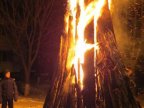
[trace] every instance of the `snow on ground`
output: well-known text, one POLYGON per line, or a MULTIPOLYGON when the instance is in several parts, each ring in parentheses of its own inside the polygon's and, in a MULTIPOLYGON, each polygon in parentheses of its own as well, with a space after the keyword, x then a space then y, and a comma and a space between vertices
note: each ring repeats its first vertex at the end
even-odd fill
MULTIPOLYGON (((44 98, 30 97, 28 97, 20 96, 19 100, 16 102, 14 102, 14 108, 43 108, 44 100, 44 98)), ((143 108, 144 108, 144 94, 140 95, 137 97, 137 99, 140 103, 142 107, 143 108)), ((1 104, 0 107, 1 108, 1 104)))
MULTIPOLYGON (((14 102, 14 108, 43 108, 44 100, 35 99, 26 97, 20 97, 18 101, 16 102, 14 102)), ((1 108, 1 104, 0 107, 1 108)))

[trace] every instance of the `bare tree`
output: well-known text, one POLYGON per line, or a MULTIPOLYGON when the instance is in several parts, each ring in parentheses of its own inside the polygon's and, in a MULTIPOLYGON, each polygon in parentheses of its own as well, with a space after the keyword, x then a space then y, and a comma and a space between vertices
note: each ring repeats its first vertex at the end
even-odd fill
POLYGON ((7 42, 15 53, 17 54, 20 59, 24 70, 25 80, 25 87, 24 94, 27 95, 29 94, 30 88, 30 75, 32 67, 33 64, 38 54, 39 49, 42 37, 42 36, 47 35, 45 34, 49 31, 47 29, 49 25, 49 18, 53 4, 54 0, 19 0, 21 1, 15 0, 1 0, 0 3, 0 24, 2 35, 6 37, 7 42))

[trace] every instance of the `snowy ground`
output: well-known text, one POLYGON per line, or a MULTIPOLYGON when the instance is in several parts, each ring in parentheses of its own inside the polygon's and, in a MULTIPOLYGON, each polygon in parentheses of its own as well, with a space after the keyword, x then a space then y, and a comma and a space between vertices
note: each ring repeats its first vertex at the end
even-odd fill
MULTIPOLYGON (((43 106, 46 94, 48 93, 46 92, 47 90, 45 87, 41 86, 42 87, 38 86, 40 87, 35 87, 31 90, 34 90, 32 91, 30 96, 28 97, 20 96, 18 101, 16 102, 14 102, 14 108, 43 108, 43 106), (40 88, 42 89, 39 89, 40 88)), ((137 98, 137 99, 140 103, 142 107, 143 108, 144 108, 144 94, 140 94, 137 98)), ((1 108, 1 104, 0 103, 0 108, 1 108)))
MULTIPOLYGON (((43 108, 44 100, 36 99, 25 97, 20 97, 18 101, 16 102, 14 102, 14 108, 43 108)), ((1 104, 0 107, 1 108, 1 104)))
POLYGON ((39 100, 30 98, 22 97, 21 97, 17 103, 16 101, 14 106, 16 106, 13 108, 42 108, 43 106, 44 100, 39 100))
MULTIPOLYGON (((27 97, 20 97, 18 101, 19 102, 14 102, 14 108, 43 108, 44 100, 44 99, 31 98, 27 97)), ((138 99, 142 106, 142 108, 144 108, 144 95, 140 95, 138 98, 138 99)))

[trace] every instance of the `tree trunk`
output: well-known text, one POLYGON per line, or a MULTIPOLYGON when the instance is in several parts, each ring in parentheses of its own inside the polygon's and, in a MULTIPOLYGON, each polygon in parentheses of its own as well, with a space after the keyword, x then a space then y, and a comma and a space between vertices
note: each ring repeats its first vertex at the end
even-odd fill
POLYGON ((25 69, 25 78, 24 91, 24 96, 28 96, 30 92, 30 70, 29 69, 25 69))
POLYGON ((29 83, 25 83, 24 92, 24 96, 28 96, 30 92, 30 84, 29 83))

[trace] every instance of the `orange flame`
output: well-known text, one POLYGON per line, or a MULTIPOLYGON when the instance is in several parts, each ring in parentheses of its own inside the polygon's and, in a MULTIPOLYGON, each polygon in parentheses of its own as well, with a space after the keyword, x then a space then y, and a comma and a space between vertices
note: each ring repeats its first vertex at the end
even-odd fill
POLYGON ((106 2, 106 0, 95 0, 91 2, 87 5, 86 6, 84 0, 69 0, 69 3, 70 15, 68 15, 72 17, 71 24, 72 25, 71 30, 72 33, 71 34, 73 38, 73 46, 70 47, 74 47, 71 49, 74 49, 74 56, 72 60, 72 61, 67 62, 70 63, 70 62, 74 64, 74 67, 76 71, 76 77, 80 85, 81 89, 83 88, 83 85, 84 71, 82 67, 82 64, 84 64, 84 56, 85 52, 94 47, 95 53, 95 55, 98 48, 97 41, 97 33, 96 35, 97 29, 97 23, 98 19, 101 15, 102 11, 102 9, 104 6, 106 2), (94 44, 90 44, 86 43, 85 35, 84 33, 85 29, 87 26, 93 19, 94 21, 94 44), (77 17, 77 11, 80 14, 78 19, 77 17), (81 67, 78 67, 79 66, 81 67))
POLYGON ((108 0, 109 9, 111 10, 112 6, 112 0, 108 0))

